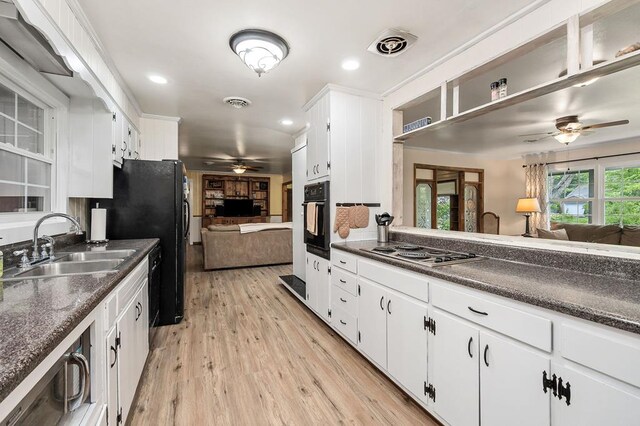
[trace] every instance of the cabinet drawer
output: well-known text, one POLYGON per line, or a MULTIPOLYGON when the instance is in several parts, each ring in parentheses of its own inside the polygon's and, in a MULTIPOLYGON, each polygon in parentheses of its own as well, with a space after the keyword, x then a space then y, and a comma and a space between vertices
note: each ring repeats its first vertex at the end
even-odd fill
POLYGON ((339 308, 334 308, 336 309, 332 309, 332 324, 335 328, 338 331, 354 344, 357 344, 357 323, 356 318, 350 315, 345 311, 339 308))
POLYGON ((334 286, 331 293, 332 295, 332 308, 339 308, 345 311, 351 315, 356 316, 358 311, 357 300, 356 296, 349 293, 338 287, 334 286))
POLYGON ((117 316, 121 313, 135 294, 142 282, 148 276, 148 260, 146 257, 119 285, 117 291, 117 316))
POLYGON ((380 284, 415 298, 424 302, 428 302, 429 296, 427 276, 415 273, 407 272, 399 268, 385 265, 379 262, 364 260, 358 262, 359 275, 380 284))
POLYGON ((505 304, 493 302, 490 295, 480 297, 448 288, 446 283, 442 284, 432 283, 431 288, 431 301, 433 305, 444 310, 496 331, 545 351, 551 352, 552 344, 552 338, 551 334, 552 324, 550 320, 510 307, 505 304))
POLYGON ((593 329, 587 325, 573 325, 563 324, 560 329, 561 355, 565 358, 635 386, 640 387, 640 346, 637 342, 626 342, 614 335, 610 336, 600 330, 593 329))
POLYGON ((357 276, 350 273, 342 270, 338 268, 332 270, 331 276, 332 284, 336 287, 338 287, 344 290, 353 295, 357 295, 357 276))
POLYGON ((332 263, 335 267, 341 268, 353 273, 357 273, 357 258, 342 251, 338 250, 332 250, 331 256, 332 258, 332 263))

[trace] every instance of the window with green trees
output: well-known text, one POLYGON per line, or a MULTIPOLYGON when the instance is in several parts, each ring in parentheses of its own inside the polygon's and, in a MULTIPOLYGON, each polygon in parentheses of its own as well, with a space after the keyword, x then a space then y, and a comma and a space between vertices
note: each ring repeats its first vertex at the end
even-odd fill
POLYGON ((604 174, 604 224, 635 225, 640 224, 640 167, 614 167, 610 168, 606 168, 604 174))

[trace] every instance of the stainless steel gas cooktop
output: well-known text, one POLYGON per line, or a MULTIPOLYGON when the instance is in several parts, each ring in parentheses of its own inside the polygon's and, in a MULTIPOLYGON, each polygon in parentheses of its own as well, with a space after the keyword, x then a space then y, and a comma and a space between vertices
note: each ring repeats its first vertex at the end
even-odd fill
POLYGON ((446 266, 456 264, 474 261, 482 260, 484 257, 477 256, 473 253, 463 253, 437 249, 404 243, 405 244, 392 245, 388 244, 375 247, 371 249, 361 249, 363 250, 381 256, 393 258, 423 266, 432 267, 446 266))

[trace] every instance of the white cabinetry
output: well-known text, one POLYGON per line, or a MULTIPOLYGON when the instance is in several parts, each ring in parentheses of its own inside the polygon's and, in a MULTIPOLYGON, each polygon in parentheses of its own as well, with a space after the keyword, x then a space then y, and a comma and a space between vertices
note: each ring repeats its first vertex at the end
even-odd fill
POLYGON ((318 180, 329 176, 329 170, 330 166, 329 162, 330 130, 330 94, 326 92, 307 112, 307 120, 310 124, 309 130, 307 136, 307 157, 306 161, 307 167, 307 179, 310 181, 318 180))
POLYGON ((69 114, 70 151, 69 174, 69 196, 87 198, 91 197, 102 198, 111 198, 113 194, 113 184, 112 180, 113 170, 111 156, 111 134, 112 124, 111 115, 97 98, 92 99, 86 98, 72 97, 70 101, 69 114))
POLYGON ((552 424, 564 426, 602 425, 615 426, 636 425, 640 423, 640 398, 637 393, 633 394, 614 382, 608 381, 596 375, 578 371, 578 369, 567 367, 553 363, 552 368, 552 374, 556 374, 558 390, 562 378, 562 389, 570 389, 568 399, 565 392, 560 399, 558 393, 548 390, 552 400, 552 424))
POLYGON ((145 115, 140 121, 140 126, 141 136, 139 142, 139 147, 140 159, 147 160, 151 160, 178 159, 178 141, 179 125, 180 119, 176 117, 153 116, 145 115))
POLYGON ((293 228, 292 232, 293 258, 293 272, 295 276, 304 281, 306 280, 306 265, 305 260, 306 246, 304 242, 304 231, 305 227, 303 214, 304 186, 306 183, 306 157, 307 153, 306 142, 306 133, 296 138, 296 147, 292 152, 292 184, 293 188, 292 199, 292 216, 293 228))
POLYGON ((427 334, 425 324, 427 313, 426 304, 359 277, 360 294, 358 300, 359 348, 415 396, 426 403, 424 388, 427 377, 427 334))
POLYGON ((108 330, 106 334, 107 368, 107 396, 109 424, 124 424, 128 417, 139 380, 143 370, 149 350, 148 307, 148 285, 147 280, 148 262, 144 261, 118 286, 115 293, 105 305, 105 314, 108 330))
POLYGON ((306 255, 306 271, 307 305, 326 321, 330 322, 330 288, 329 263, 326 259, 308 252, 306 255))

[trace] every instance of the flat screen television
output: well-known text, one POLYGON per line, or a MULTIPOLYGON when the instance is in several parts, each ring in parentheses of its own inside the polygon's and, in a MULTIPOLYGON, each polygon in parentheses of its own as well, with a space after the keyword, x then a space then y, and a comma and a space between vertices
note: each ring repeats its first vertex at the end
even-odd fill
POLYGON ((247 199, 224 199, 224 216, 228 217, 253 216, 253 200, 247 199))

